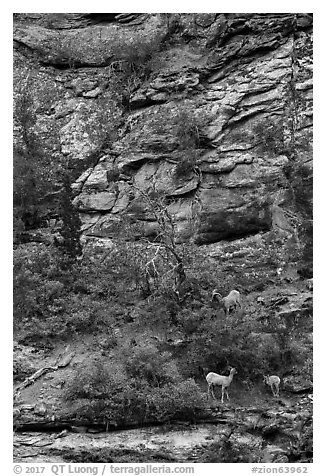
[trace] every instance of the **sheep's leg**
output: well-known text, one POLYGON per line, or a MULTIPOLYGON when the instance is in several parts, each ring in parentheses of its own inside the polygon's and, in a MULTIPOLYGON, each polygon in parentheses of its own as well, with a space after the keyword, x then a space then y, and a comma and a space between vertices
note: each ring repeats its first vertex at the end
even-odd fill
POLYGON ((211 388, 213 398, 214 398, 215 401, 216 399, 216 397, 214 393, 214 386, 213 384, 211 388))
POLYGON ((226 388, 225 387, 225 391, 228 401, 229 399, 228 393, 226 388))
POLYGON ((208 387, 208 399, 210 395, 211 396, 212 396, 213 399, 216 399, 215 394, 214 396, 213 388, 212 384, 209 384, 208 387))
POLYGON ((221 403, 224 403, 224 388, 222 385, 222 390, 221 403))

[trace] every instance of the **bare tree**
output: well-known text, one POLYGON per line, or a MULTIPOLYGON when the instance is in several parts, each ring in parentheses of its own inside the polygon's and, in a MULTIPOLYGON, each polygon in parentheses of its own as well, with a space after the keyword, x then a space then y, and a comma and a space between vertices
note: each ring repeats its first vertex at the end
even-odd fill
POLYGON ((165 197, 157 193, 154 187, 149 192, 141 189, 133 182, 132 186, 144 200, 148 206, 149 210, 154 216, 158 226, 158 233, 152 242, 147 241, 151 248, 150 258, 145 264, 145 273, 149 290, 151 287, 151 282, 163 277, 159 270, 160 266, 159 262, 163 259, 168 266, 166 274, 173 275, 174 284, 173 289, 179 301, 181 299, 182 289, 187 277, 184 265, 184 258, 182 250, 177 244, 177 231, 175 219, 169 210, 165 197))

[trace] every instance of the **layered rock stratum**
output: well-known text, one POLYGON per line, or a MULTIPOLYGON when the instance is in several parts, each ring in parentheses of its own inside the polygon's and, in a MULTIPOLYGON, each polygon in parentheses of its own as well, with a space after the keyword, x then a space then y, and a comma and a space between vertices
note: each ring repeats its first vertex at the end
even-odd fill
MULTIPOLYGON (((295 162, 304 164, 312 169, 312 16, 307 14, 211 14, 16 14, 14 27, 16 78, 32 78, 31 86, 37 106, 37 122, 35 127, 49 154, 64 156, 65 160, 80 165, 80 176, 75 178, 76 203, 81 214, 85 236, 111 238, 117 219, 123 214, 131 215, 140 224, 145 235, 152 236, 156 230, 155 220, 139 190, 160 192, 168 198, 169 210, 176 220, 179 241, 192 239, 200 245, 249 236, 264 231, 276 229, 289 234, 293 233, 293 217, 286 170, 295 162), (118 68, 126 45, 144 45, 152 45, 149 73, 139 79, 134 76, 117 93, 116 82, 118 68), (180 145, 180 129, 188 125, 196 137, 192 145, 180 145), (103 138, 112 131, 109 143, 103 148, 103 138), (128 91, 127 108, 120 99, 128 91)), ((19 141, 19 129, 15 139, 19 141)))

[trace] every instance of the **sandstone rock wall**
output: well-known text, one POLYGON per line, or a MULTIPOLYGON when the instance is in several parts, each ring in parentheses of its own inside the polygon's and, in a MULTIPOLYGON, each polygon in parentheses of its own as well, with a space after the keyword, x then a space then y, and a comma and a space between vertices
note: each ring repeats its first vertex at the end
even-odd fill
MULTIPOLYGON (((292 228, 286 212, 291 208, 286 168, 295 161, 312 166, 312 16, 304 14, 64 14, 25 14, 16 17, 14 25, 16 85, 29 74, 37 108, 37 129, 49 154, 63 156, 86 171, 75 181, 76 201, 81 214, 85 235, 101 237, 111 236, 118 216, 125 213, 133 215, 143 226, 144 234, 155 234, 156 224, 147 204, 137 190, 162 192, 168 199, 170 212, 175 216, 180 241, 193 238, 199 245, 246 236, 274 228, 290 233, 292 228), (145 43, 161 46, 153 48, 149 74, 124 86, 128 92, 128 107, 123 107, 121 88, 117 91, 115 79, 120 46, 145 43), (197 137, 187 146, 180 138, 185 130, 191 140, 191 131, 197 137), (102 147, 109 130, 110 142, 102 147)), ((15 137, 19 141, 19 129, 15 137)))

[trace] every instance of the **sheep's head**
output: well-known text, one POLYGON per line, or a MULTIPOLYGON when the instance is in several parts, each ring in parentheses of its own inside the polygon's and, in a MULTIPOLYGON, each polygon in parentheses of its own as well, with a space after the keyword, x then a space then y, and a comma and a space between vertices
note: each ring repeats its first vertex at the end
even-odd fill
POLYGON ((269 377, 264 375, 263 378, 263 383, 264 383, 268 384, 269 378, 269 377))
POLYGON ((212 293, 211 301, 212 300, 213 302, 216 297, 218 301, 221 301, 222 299, 222 295, 220 293, 219 294, 215 288, 212 293))
POLYGON ((237 372, 235 368, 231 368, 230 373, 230 374, 234 375, 238 373, 237 372))

